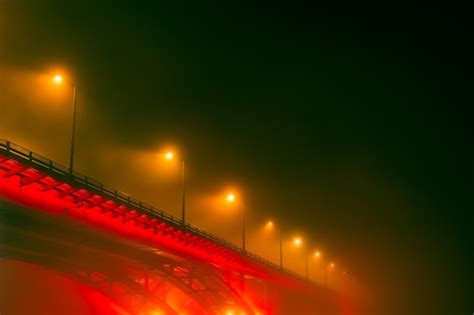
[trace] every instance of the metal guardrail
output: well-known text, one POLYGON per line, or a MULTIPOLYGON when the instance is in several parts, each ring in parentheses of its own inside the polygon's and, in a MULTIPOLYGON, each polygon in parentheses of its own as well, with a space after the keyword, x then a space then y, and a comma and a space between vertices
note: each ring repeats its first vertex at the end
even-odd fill
POLYGON ((182 225, 181 220, 157 208, 147 204, 137 199, 122 191, 105 186, 100 182, 75 171, 70 175, 68 168, 60 164, 0 137, 0 152, 5 151, 10 155, 24 161, 33 166, 37 166, 44 171, 49 172, 49 175, 63 181, 85 187, 111 199, 125 204, 129 207, 148 215, 159 219, 179 229, 185 230, 203 238, 214 242, 235 251, 244 256, 267 266, 284 272, 294 277, 301 278, 301 276, 286 269, 282 270, 279 265, 273 263, 262 257, 247 251, 244 252, 239 246, 213 234, 207 232, 191 224, 182 225))

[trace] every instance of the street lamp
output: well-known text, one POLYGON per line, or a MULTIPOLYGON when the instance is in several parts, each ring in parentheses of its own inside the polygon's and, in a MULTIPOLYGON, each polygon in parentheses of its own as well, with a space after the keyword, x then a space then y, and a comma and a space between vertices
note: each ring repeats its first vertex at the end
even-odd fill
POLYGON ((228 202, 234 202, 235 198, 235 195, 231 193, 232 194, 228 194, 226 198, 228 202))
POLYGON ((330 264, 325 266, 325 287, 327 290, 328 286, 328 269, 329 267, 332 271, 335 267, 335 265, 332 261, 330 264))
POLYGON ((300 247, 302 244, 302 239, 299 237, 295 237, 293 241, 294 245, 298 247, 300 247))
MULTIPOLYGON (((185 164, 184 160, 185 159, 181 160, 181 180, 182 192, 181 213, 181 223, 184 227, 185 223, 186 212, 185 205, 186 205, 185 200, 185 164)), ((171 151, 169 151, 165 153, 165 159, 170 160, 170 161, 175 159, 174 158, 175 154, 171 151)))
MULTIPOLYGON (((75 142, 76 117, 76 95, 77 85, 73 84, 72 86, 73 90, 72 107, 73 107, 72 126, 72 131, 70 148, 69 167, 69 174, 72 175, 73 173, 74 154, 75 142)), ((53 82, 58 85, 63 83, 63 78, 61 75, 57 74, 53 76, 53 82)))
POLYGON ((316 252, 315 250, 314 256, 316 259, 321 260, 324 267, 324 280, 325 286, 327 289, 327 269, 324 262, 323 261, 323 257, 320 251, 318 249, 316 252))
POLYGON ((314 257, 319 260, 320 258, 321 260, 321 262, 324 269, 324 284, 326 289, 328 286, 328 268, 333 269, 335 268, 335 264, 332 262, 328 264, 327 265, 325 258, 324 260, 323 256, 319 250, 318 250, 314 252, 314 257))
MULTIPOLYGON (((246 248, 245 229, 245 219, 244 202, 242 197, 241 200, 241 208, 242 228, 242 249, 244 253, 246 252, 246 248)), ((227 202, 232 203, 236 201, 236 197, 235 194, 231 193, 229 193, 226 197, 227 202)))
POLYGON ((53 79, 56 84, 58 84, 62 83, 63 79, 61 75, 55 75, 53 79))
MULTIPOLYGON (((305 248, 305 268, 306 280, 309 280, 309 263, 310 253, 310 249, 308 245, 306 245, 305 248)), ((294 245, 298 247, 302 247, 304 245, 302 239, 298 237, 295 237, 293 241, 294 245)), ((313 255, 316 259, 321 259, 322 255, 320 251, 316 250, 313 255)), ((325 283, 326 281, 327 275, 325 275, 325 283)), ((332 262, 332 267, 333 269, 334 265, 332 262)), ((327 288, 327 283, 326 286, 327 288)))
MULTIPOLYGON (((283 255, 282 238, 282 229, 281 225, 278 229, 279 239, 279 246, 280 262, 280 266, 283 271, 283 255)), ((270 220, 270 221, 267 222, 266 226, 269 228, 273 229, 275 226, 274 222, 270 220)))
MULTIPOLYGON (((305 252, 305 272, 306 280, 309 280, 308 264, 309 254, 309 247, 307 246, 305 246, 306 251, 305 252)), ((295 237, 293 240, 293 244, 298 248, 303 246, 303 240, 299 237, 295 237)))

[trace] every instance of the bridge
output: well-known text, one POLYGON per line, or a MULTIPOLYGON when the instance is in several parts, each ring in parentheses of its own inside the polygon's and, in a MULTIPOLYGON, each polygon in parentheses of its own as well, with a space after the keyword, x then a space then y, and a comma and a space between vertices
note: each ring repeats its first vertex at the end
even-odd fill
POLYGON ((0 139, 0 262, 31 268, 41 268, 64 276, 105 297, 119 306, 122 311, 110 311, 110 314, 149 315, 168 314, 254 315, 285 314, 352 314, 347 301, 342 295, 319 286, 263 258, 188 223, 184 224, 180 220, 165 212, 77 172, 70 173, 67 168, 49 159, 4 139, 0 139))

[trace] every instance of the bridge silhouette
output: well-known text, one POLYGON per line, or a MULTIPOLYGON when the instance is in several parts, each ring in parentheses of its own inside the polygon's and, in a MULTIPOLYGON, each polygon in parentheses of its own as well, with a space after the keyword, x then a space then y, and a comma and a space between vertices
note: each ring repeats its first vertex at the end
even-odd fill
POLYGON ((49 159, 4 139, 0 139, 0 237, 0 258, 10 261, 35 265, 65 274, 119 302, 129 314, 222 314, 226 315, 275 314, 350 314, 344 299, 337 293, 323 288, 253 253, 244 250, 232 243, 178 219, 167 213, 77 172, 70 173, 69 169, 49 159))

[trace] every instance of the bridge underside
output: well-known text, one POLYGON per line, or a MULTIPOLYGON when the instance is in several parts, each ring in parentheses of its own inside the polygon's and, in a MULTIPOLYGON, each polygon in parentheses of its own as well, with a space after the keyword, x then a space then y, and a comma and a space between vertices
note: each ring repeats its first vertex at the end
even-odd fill
POLYGON ((125 304, 124 308, 132 314, 151 314, 158 311, 162 314, 225 314, 230 310, 238 310, 243 313, 252 315, 253 311, 226 279, 238 284, 239 275, 225 275, 221 270, 195 262, 191 262, 118 237, 111 237, 103 233, 84 228, 58 218, 51 218, 43 214, 27 212, 29 211, 0 202, 1 217, 0 232, 1 237, 0 248, 0 258, 30 263, 58 271, 102 292, 112 298, 125 304))
MULTIPOLYGON (((14 279, 11 274, 5 275, 5 264, 10 265, 15 264, 15 270, 30 270, 29 273, 44 275, 43 280, 59 287, 57 276, 51 275, 51 271, 58 273, 75 283, 74 288, 81 287, 80 296, 91 309, 91 304, 101 309, 99 314, 142 315, 175 314, 302 314, 341 314, 332 303, 328 303, 330 296, 319 296, 315 299, 298 291, 285 290, 259 280, 225 272, 220 269, 185 260, 149 247, 114 236, 80 226, 59 218, 35 212, 0 201, 0 279, 14 279), (96 305, 105 303, 109 307, 106 311, 96 305), (37 271, 39 267, 50 271, 37 271)), ((0 286, 0 306, 5 303, 2 290, 9 290, 7 281, 0 286)), ((25 271, 15 276, 28 283, 29 279, 24 279, 25 271)), ((44 296, 50 298, 50 292, 43 292, 44 296)), ((18 301, 24 300, 25 296, 17 296, 18 301)), ((68 310, 68 314, 74 314, 73 310, 68 310)))

